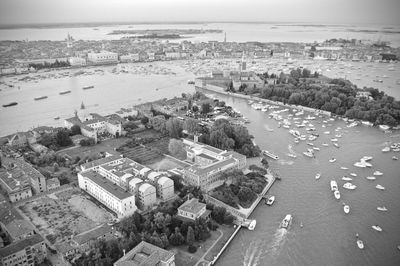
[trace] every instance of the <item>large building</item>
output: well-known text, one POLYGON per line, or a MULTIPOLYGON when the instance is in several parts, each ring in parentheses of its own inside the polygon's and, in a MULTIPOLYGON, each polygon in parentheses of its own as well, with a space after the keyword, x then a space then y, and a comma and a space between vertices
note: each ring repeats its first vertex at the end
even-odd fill
POLYGON ((86 137, 93 138, 97 143, 97 138, 99 134, 103 134, 105 133, 110 135, 114 137, 119 137, 122 133, 122 123, 116 120, 107 118, 95 113, 90 114, 81 119, 77 116, 72 117, 65 120, 64 123, 65 127, 70 128, 75 125, 80 125, 82 135, 86 137))
POLYGON ((175 266, 175 253, 171 252, 158 247, 152 244, 143 241, 117 261, 114 264, 114 266, 137 266, 141 265, 152 266, 175 266))
POLYGON ((2 232, 4 232, 8 239, 12 242, 22 240, 26 238, 35 234, 35 230, 31 223, 23 219, 23 217, 8 203, 0 203, 0 228, 2 232))
POLYGON ((81 165, 81 175, 87 172, 91 172, 95 173, 99 176, 103 177, 123 190, 128 191, 134 195, 137 207, 143 210, 150 208, 155 205, 158 197, 162 202, 171 199, 174 195, 174 185, 172 180, 168 178, 166 173, 156 172, 130 159, 114 155, 81 165))
POLYGON ((15 167, 7 169, 0 168, 0 185, 7 193, 8 197, 11 202, 16 202, 28 198, 32 197, 32 192, 30 183, 29 178, 25 175, 23 171, 18 168, 15 167))
POLYGON ((46 255, 46 246, 43 238, 39 234, 35 234, 24 239, 14 242, 7 246, 0 249, 0 265, 9 266, 31 266, 36 265, 35 259, 42 262, 46 255))
POLYGON ((185 139, 183 139, 183 143, 186 145, 187 159, 194 163, 194 164, 184 170, 184 174, 185 180, 188 184, 199 187, 203 190, 208 191, 218 186, 222 185, 225 180, 221 180, 220 175, 225 171, 235 169, 243 169, 246 165, 246 158, 245 156, 233 151, 224 151, 211 146, 185 139))
POLYGON ((92 63, 93 64, 111 64, 118 63, 118 54, 116 53, 104 51, 103 51, 99 53, 88 53, 88 62, 92 63))
POLYGON ((118 217, 123 217, 128 216, 134 213, 137 208, 135 204, 135 199, 134 195, 123 189, 121 187, 94 171, 88 171, 84 172, 78 173, 78 179, 79 187, 87 192, 111 210, 116 213, 118 217))

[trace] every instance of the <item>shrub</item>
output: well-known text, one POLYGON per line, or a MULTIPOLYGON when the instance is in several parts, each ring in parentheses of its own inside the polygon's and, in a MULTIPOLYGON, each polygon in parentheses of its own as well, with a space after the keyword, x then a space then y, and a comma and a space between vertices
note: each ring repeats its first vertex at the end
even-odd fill
POLYGON ((188 252, 191 253, 195 253, 197 251, 197 247, 196 247, 192 245, 191 245, 189 246, 188 247, 188 252))

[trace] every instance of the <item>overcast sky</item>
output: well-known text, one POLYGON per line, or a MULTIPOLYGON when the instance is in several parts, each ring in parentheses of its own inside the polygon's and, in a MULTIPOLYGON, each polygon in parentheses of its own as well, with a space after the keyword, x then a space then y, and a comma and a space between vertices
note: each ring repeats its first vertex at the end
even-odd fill
POLYGON ((353 24, 357 23, 390 24, 400 24, 400 0, 92 0, 91 0, 0 0, 0 24, 53 23, 76 22, 135 22, 164 21, 168 22, 179 21, 252 21, 275 22, 291 22, 353 24))

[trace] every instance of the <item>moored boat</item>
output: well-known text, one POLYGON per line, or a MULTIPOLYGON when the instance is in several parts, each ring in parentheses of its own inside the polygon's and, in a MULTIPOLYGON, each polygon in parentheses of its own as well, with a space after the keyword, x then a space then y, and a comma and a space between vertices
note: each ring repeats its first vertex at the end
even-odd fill
POLYGON ((278 160, 279 158, 278 156, 266 150, 264 150, 263 149, 262 154, 271 158, 275 160, 278 160))
POLYGON ((382 150, 382 152, 389 152, 391 150, 390 147, 384 147, 382 150))
POLYGON ((18 104, 17 102, 13 102, 6 104, 2 105, 3 107, 7 107, 14 106, 18 104))
POLYGON ((384 175, 383 174, 383 173, 379 171, 375 171, 373 174, 373 175, 378 176, 384 175))
POLYGON ((377 210, 382 211, 387 211, 388 209, 384 206, 380 207, 377 207, 377 210))
POLYGON ((94 88, 94 86, 93 86, 86 86, 81 89, 85 90, 94 88))
POLYGON ((347 181, 352 181, 352 178, 345 176, 344 177, 343 175, 342 180, 347 181))
POLYGON ((385 188, 381 185, 377 184, 376 187, 377 189, 381 190, 385 190, 385 188))
POLYGON ((60 95, 64 95, 72 92, 69 90, 68 90, 66 91, 59 92, 60 95))
POLYGON ((360 237, 359 236, 357 232, 356 237, 357 241, 356 242, 359 249, 364 249, 364 244, 362 240, 358 238, 360 237))
POLYGON ((332 191, 338 190, 337 182, 335 180, 331 180, 330 182, 331 190, 332 191))
POLYGON ((377 231, 380 232, 382 232, 382 228, 381 227, 377 225, 373 225, 372 228, 377 231))
POLYGON ((367 176, 366 179, 370 180, 374 180, 377 178, 373 176, 367 176))
POLYGON ((329 162, 334 163, 336 160, 336 158, 331 158, 329 161, 329 162))
POLYGON ((274 203, 275 199, 275 196, 270 196, 267 201, 266 204, 270 206, 274 203))
POLYGON ((348 168, 343 166, 341 166, 340 169, 344 170, 348 170, 348 168))
POLYGON ((40 100, 48 98, 48 96, 42 96, 34 98, 34 100, 40 100))
POLYGON ((355 173, 350 173, 351 176, 356 177, 358 175, 355 173))
POLYGON ((354 190, 357 186, 349 182, 348 182, 344 184, 343 187, 344 188, 351 190, 354 190))
POLYGON ((340 197, 340 193, 339 190, 335 190, 334 193, 335 198, 339 200, 341 196, 340 197))

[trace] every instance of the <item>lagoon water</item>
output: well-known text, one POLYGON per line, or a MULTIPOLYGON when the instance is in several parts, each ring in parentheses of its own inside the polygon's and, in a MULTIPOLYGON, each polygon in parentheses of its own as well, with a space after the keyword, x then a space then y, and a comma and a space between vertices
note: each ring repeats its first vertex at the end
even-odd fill
POLYGON ((0 40, 65 40, 68 33, 73 36, 76 40, 106 40, 119 39, 127 35, 107 35, 114 30, 160 29, 221 29, 224 33, 213 33, 190 35, 183 36, 186 37, 178 41, 189 40, 194 42, 211 41, 223 41, 225 32, 227 36, 227 41, 244 42, 250 41, 271 42, 306 42, 311 43, 315 41, 322 41, 333 38, 336 38, 368 40, 373 42, 380 41, 389 41, 393 47, 400 47, 400 27, 397 25, 328 25, 296 23, 269 23, 224 23, 164 24, 142 24, 97 26, 89 27, 85 26, 77 27, 60 26, 56 28, 26 28, 0 29, 0 40))
MULTIPOLYGON (((313 159, 303 156, 302 152, 309 148, 305 141, 295 144, 292 137, 284 127, 278 128, 278 122, 268 117, 267 113, 254 110, 245 100, 217 94, 217 98, 236 108, 252 122, 247 125, 256 142, 261 148, 271 151, 280 157, 279 161, 269 160, 271 167, 283 178, 273 185, 268 194, 277 196, 273 206, 266 206, 262 201, 250 218, 258 220, 255 231, 241 230, 216 265, 374 265, 400 265, 400 253, 397 247, 400 243, 400 162, 390 159, 396 153, 382 153, 381 149, 389 143, 400 142, 400 135, 398 131, 390 134, 386 134, 375 128, 360 126, 348 129, 344 121, 329 122, 326 127, 322 129, 322 118, 311 121, 320 137, 312 143, 322 150, 315 152, 317 158, 313 159), (373 168, 358 168, 352 165, 365 155, 373 156, 373 168), (358 187, 354 190, 346 190, 341 186, 346 182, 341 180, 342 176, 346 175, 351 177, 349 173, 356 173, 358 177, 353 177, 352 183, 358 187), (287 232, 279 228, 279 224, 286 214, 292 214, 295 219, 287 232), (330 189, 330 180, 337 180, 341 196, 340 200, 335 199, 330 189), (374 182, 365 178, 377 170, 384 172, 383 176, 378 176, 374 182), (365 250, 359 250, 356 244, 356 232, 365 243, 365 250), (330 140, 338 133, 343 135, 338 141, 340 148, 335 148, 330 140), (292 145, 292 149, 298 155, 294 160, 286 155, 291 151, 288 145, 292 145), (350 214, 345 214, 343 210, 342 201, 350 206, 350 214), (376 224, 383 228, 383 232, 377 232, 370 227, 376 224), (386 205, 388 212, 381 212, 375 208, 386 205), (378 184, 385 186, 384 192, 374 187, 378 184), (335 163, 328 162, 331 157, 338 159, 335 163), (315 177, 316 173, 321 173, 321 178, 317 181, 315 177), (347 166, 350 170, 341 170, 340 166, 347 166), (329 143, 329 147, 321 146, 324 142, 329 143), (334 131, 338 127, 342 127, 340 131, 334 131), (329 135, 322 132, 331 131, 329 135)), ((305 132, 303 127, 299 132, 305 132)))

